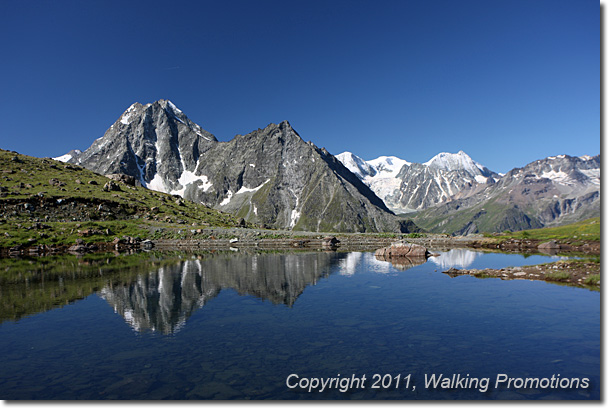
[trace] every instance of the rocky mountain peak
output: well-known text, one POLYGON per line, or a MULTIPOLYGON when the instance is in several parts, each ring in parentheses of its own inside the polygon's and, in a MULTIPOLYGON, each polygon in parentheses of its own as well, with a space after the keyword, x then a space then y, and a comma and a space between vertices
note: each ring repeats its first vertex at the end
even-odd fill
POLYGON ((432 231, 458 234, 529 229, 579 221, 593 217, 598 217, 600 212, 600 156, 582 158, 565 155, 558 155, 534 161, 521 168, 514 168, 501 177, 496 182, 481 186, 482 189, 469 191, 467 195, 452 198, 449 202, 437 205, 418 214, 416 218, 423 226, 432 231), (431 223, 432 218, 438 222, 431 223))
POLYGON ((471 157, 463 151, 461 150, 455 154, 447 152, 441 152, 428 161, 423 164, 429 167, 440 169, 447 171, 465 170, 474 174, 481 174, 483 166, 473 161, 471 157))
POLYGON ((397 218, 373 192, 324 149, 305 142, 287 121, 269 125, 245 135, 239 135, 227 142, 218 142, 215 137, 193 122, 169 100, 159 100, 149 104, 132 104, 108 130, 103 137, 97 140, 77 158, 72 157, 68 160, 103 174, 126 174, 134 177, 147 188, 180 196, 239 216, 250 222, 271 227, 315 231, 407 231, 415 228, 406 221, 397 218))
POLYGON ((287 120, 283 120, 279 125, 280 129, 291 130, 294 132, 296 132, 287 120))
POLYGON ((188 119, 188 117, 169 100, 159 100, 145 105, 137 102, 131 105, 107 131, 102 137, 97 139, 87 150, 78 155, 70 154, 69 162, 81 165, 102 174, 124 174, 134 176, 145 187, 165 192, 180 192, 185 187, 179 180, 185 173, 194 171, 197 161, 201 154, 209 150, 218 141, 215 137, 188 119))
POLYGON ((298 134, 286 119, 283 121, 277 124, 275 123, 271 123, 261 131, 264 132, 269 133, 278 132, 278 131, 284 134, 285 135, 289 134, 293 134, 298 136, 298 134))

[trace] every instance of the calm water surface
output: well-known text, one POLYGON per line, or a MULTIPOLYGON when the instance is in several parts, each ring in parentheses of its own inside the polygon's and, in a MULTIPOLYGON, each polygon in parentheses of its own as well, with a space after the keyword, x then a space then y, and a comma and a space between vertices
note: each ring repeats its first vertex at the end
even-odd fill
MULTIPOLYGON (((508 281, 447 276, 441 272, 449 267, 494 268, 551 262, 553 257, 492 254, 453 249, 418 265, 396 265, 374 259, 373 253, 295 253, 283 254, 190 256, 166 265, 143 264, 132 276, 106 279, 101 272, 88 278, 90 291, 82 291, 81 299, 55 308, 21 308, 19 297, 32 298, 30 291, 52 286, 41 282, 5 287, 2 294, 4 314, 0 328, 0 399, 480 399, 600 399, 600 292, 530 280, 508 281), (499 374, 522 381, 533 377, 543 384, 534 388, 494 385, 499 374), (546 386, 553 378, 588 379, 589 387, 569 388, 546 386), (321 386, 308 391, 312 379, 337 379, 320 393, 321 386), (361 379, 349 389, 343 387, 343 377, 361 379), (425 385, 432 376, 451 384, 425 385)), ((70 290, 71 273, 68 268, 59 286, 70 290)), ((62 291, 51 288, 52 298, 62 291)))

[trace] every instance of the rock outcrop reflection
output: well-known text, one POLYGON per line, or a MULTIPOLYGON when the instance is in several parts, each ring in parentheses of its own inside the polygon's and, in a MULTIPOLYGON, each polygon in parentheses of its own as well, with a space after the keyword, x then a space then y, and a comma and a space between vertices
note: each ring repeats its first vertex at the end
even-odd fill
POLYGON ((328 276, 346 255, 333 252, 318 252, 303 254, 220 255, 209 257, 194 257, 171 266, 167 266, 138 276, 136 280, 128 284, 114 284, 104 287, 99 293, 126 321, 136 332, 154 331, 164 334, 172 334, 180 330, 193 313, 219 294, 222 289, 234 289, 239 295, 251 295, 276 304, 284 304, 291 307, 307 286, 316 284, 319 279, 328 276))

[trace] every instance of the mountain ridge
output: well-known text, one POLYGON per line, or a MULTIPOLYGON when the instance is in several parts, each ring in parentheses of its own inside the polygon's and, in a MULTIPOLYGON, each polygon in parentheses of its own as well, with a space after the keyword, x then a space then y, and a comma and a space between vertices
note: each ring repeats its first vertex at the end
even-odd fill
POLYGON ((347 151, 336 156, 341 160, 366 184, 383 200, 394 213, 410 213, 420 211, 434 205, 448 201, 452 197, 465 189, 481 184, 493 183, 501 176, 474 161, 462 150, 455 154, 441 152, 426 162, 421 164, 394 157, 384 156, 368 161, 364 160, 351 152, 347 151), (386 173, 376 171, 380 164, 387 163, 388 158, 391 162, 391 166, 386 168, 386 173))
POLYGON ((534 228, 599 214, 600 156, 589 157, 551 156, 501 175, 474 161, 463 150, 456 153, 441 152, 422 165, 393 156, 384 156, 367 161, 348 151, 336 156, 310 142, 305 142, 288 121, 273 123, 244 135, 237 135, 229 141, 221 141, 192 121, 168 99, 144 105, 135 102, 86 151, 73 150, 57 159, 86 167, 102 174, 125 174, 133 176, 145 187, 183 197, 233 214, 259 226, 294 230, 360 232, 410 232, 420 229, 404 216, 415 218, 421 226, 434 232, 475 233, 482 229, 507 230, 534 228), (578 166, 577 161, 590 162, 587 166, 578 166), (550 164, 563 161, 563 167, 550 164), (521 194, 512 193, 516 186, 521 194))
POLYGON ((514 168, 495 183, 486 186, 482 189, 465 192, 448 202, 434 206, 419 213, 412 218, 428 231, 461 234, 510 230, 511 231, 561 225, 600 216, 600 155, 580 157, 559 155, 532 162, 521 168, 514 168))
POLYGON ((71 155, 67 162, 81 165, 102 174, 120 173, 134 176, 145 187, 177 195, 233 214, 257 225, 286 229, 318 231, 375 232, 390 231, 397 232, 417 230, 413 224, 393 214, 375 194, 327 151, 303 140, 287 121, 260 128, 245 135, 237 135, 230 141, 220 142, 211 134, 189 120, 184 113, 168 100, 160 100, 150 104, 132 104, 107 131, 80 155, 71 155))

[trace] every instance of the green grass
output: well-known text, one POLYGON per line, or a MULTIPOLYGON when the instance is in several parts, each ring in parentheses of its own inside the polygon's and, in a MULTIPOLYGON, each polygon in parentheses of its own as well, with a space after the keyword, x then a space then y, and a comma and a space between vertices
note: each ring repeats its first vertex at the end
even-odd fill
POLYGON ((583 282, 588 285, 593 286, 598 286, 600 282, 600 275, 598 274, 587 276, 583 282))
POLYGON ((550 281, 560 281, 565 280, 570 278, 570 274, 568 272, 558 271, 557 272, 553 272, 545 274, 545 280, 550 281))
POLYGON ((237 217, 175 196, 117 182, 121 190, 106 192, 103 187, 110 179, 86 169, 47 158, 42 159, 0 150, 0 247, 7 247, 19 244, 62 244, 71 243, 79 237, 78 230, 92 229, 100 232, 83 238, 86 242, 111 241, 117 236, 146 237, 158 227, 172 229, 177 226, 198 228, 205 227, 236 227, 239 221, 237 217), (36 222, 46 225, 43 229, 32 228, 36 222), (33 210, 27 211, 26 204, 34 204, 33 210), (68 205, 74 205, 74 211, 69 210, 68 205))
MULTIPOLYGON (((516 239, 526 239, 542 241, 547 241, 554 240, 558 242, 570 242, 575 245, 584 241, 600 241, 600 217, 589 219, 576 223, 560 226, 512 232, 505 232, 493 235, 493 237, 499 240, 516 239)), ((490 233, 485 235, 491 237, 490 233)))
POLYGON ((437 209, 427 210, 418 213, 413 217, 413 221, 422 228, 430 232, 439 233, 450 233, 459 231, 472 222, 476 223, 479 231, 494 231, 503 224, 503 220, 514 213, 513 207, 507 204, 503 204, 490 200, 480 206, 446 214, 439 214, 437 209))
POLYGON ((413 232, 406 235, 407 238, 421 238, 426 237, 426 235, 422 233, 413 232))

